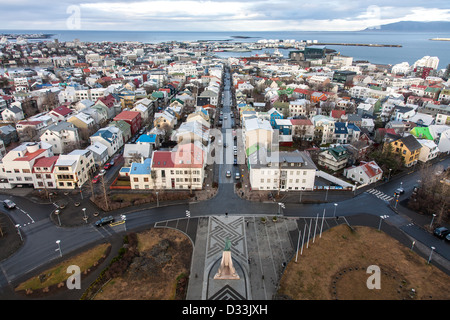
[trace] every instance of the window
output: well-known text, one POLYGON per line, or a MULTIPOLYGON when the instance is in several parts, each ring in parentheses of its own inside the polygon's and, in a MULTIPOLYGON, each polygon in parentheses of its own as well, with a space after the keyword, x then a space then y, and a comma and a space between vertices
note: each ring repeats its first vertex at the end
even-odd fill
POLYGON ((133 178, 133 182, 139 182, 139 179, 137 178, 133 178))

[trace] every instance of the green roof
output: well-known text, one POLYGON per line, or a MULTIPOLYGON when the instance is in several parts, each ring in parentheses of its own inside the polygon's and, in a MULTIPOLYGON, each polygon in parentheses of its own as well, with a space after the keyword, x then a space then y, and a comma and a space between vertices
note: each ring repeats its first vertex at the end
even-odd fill
POLYGON ((434 140, 433 137, 430 132, 428 127, 415 127, 409 132, 416 137, 421 139, 434 140))

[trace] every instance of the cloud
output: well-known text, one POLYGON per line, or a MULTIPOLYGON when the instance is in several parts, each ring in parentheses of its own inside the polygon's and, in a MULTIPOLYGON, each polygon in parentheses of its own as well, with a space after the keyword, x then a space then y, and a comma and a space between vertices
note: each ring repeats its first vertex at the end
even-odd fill
POLYGON ((223 30, 248 31, 278 31, 287 30, 310 31, 329 31, 360 30, 368 27, 400 21, 427 21, 450 20, 450 1, 429 0, 424 8, 424 1, 414 0, 403 1, 381 0, 374 1, 364 0, 316 0, 307 2, 295 0, 247 0, 243 1, 233 0, 158 0, 154 1, 144 0, 133 0, 129 2, 122 0, 82 0, 78 4, 68 0, 56 1, 45 0, 37 1, 26 0, 10 1, 0 0, 2 29, 66 29, 66 21, 71 17, 66 11, 68 7, 74 5, 80 7, 81 28, 85 30, 150 30, 219 31, 223 30))

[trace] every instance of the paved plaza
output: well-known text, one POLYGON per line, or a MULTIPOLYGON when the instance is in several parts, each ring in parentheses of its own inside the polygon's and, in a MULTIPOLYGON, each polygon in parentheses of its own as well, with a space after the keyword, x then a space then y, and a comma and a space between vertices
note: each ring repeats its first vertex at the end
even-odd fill
POLYGON ((261 216, 221 215, 215 216, 185 219, 157 224, 156 227, 174 227, 184 232, 192 238, 194 246, 189 284, 187 295, 187 300, 269 300, 273 299, 286 264, 296 257, 297 247, 301 250, 307 250, 307 244, 311 247, 313 241, 319 241, 320 232, 342 223, 347 223, 344 218, 336 219, 318 217, 304 218, 297 218, 277 217, 277 221, 273 221, 273 216, 261 216), (236 272, 239 276, 239 280, 218 280, 213 278, 219 268, 226 239, 231 240, 231 255, 236 272))

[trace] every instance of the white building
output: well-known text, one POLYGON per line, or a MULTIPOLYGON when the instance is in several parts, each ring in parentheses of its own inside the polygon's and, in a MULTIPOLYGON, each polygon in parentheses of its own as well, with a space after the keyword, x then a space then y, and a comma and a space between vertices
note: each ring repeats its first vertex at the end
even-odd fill
POLYGON ((8 184, 1 186, 5 188, 12 188, 18 185, 34 185, 33 166, 38 159, 53 156, 51 146, 45 143, 31 142, 26 142, 8 152, 3 158, 0 164, 0 177, 7 180, 8 184))
POLYGON ((420 67, 427 67, 432 68, 436 70, 438 68, 439 62, 439 58, 435 56, 433 57, 428 56, 424 56, 424 57, 418 60, 414 63, 413 68, 420 67))
POLYGON ((77 147, 80 141, 78 133, 78 129, 71 123, 67 122, 60 122, 50 126, 44 131, 40 137, 40 140, 49 144, 52 145, 54 155, 55 154, 60 154, 65 153, 71 151, 77 147))
POLYGON ((249 176, 250 184, 253 190, 278 190, 282 191, 291 190, 313 190, 314 188, 316 167, 314 163, 306 153, 298 151, 292 152, 282 152, 269 156, 268 155, 265 148, 260 148, 249 155, 248 161, 249 169, 249 176))
POLYGON ((366 162, 362 161, 360 166, 354 166, 344 169, 344 176, 356 182, 360 185, 367 185, 373 183, 382 179, 383 172, 380 168, 375 161, 366 162))
POLYGON ((55 168, 54 172, 56 176, 57 189, 71 189, 80 188, 85 183, 90 180, 92 175, 95 170, 95 165, 92 151, 87 149, 85 150, 75 150, 66 155, 60 155, 55 164, 55 168))

